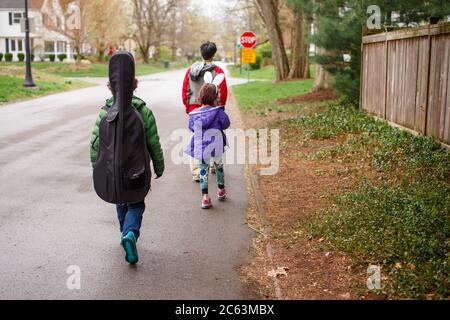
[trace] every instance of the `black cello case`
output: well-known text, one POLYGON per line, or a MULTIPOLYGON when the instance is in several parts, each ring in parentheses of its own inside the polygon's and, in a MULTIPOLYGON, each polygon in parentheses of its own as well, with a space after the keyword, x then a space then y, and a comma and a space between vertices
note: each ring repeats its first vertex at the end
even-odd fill
POLYGON ((135 65, 133 56, 127 52, 119 51, 112 56, 109 65, 109 77, 114 103, 111 108, 106 108, 108 114, 101 122, 99 128, 99 151, 93 175, 95 191, 101 199, 109 203, 117 204, 136 203, 144 200, 150 189, 151 175, 150 161, 151 161, 146 142, 144 123, 138 111, 132 105, 133 91, 133 85, 135 77, 135 65))

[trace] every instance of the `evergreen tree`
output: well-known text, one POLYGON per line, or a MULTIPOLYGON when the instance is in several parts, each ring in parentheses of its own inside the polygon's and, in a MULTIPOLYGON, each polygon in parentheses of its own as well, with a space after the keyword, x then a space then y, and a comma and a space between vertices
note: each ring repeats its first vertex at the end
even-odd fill
POLYGON ((417 0, 317 0, 314 10, 318 20, 318 27, 317 34, 312 37, 312 41, 319 47, 325 49, 326 55, 317 56, 317 61, 329 72, 333 75, 333 85, 338 92, 344 95, 351 101, 355 103, 359 101, 362 28, 370 16, 366 9, 371 5, 378 5, 381 10, 381 23, 385 26, 411 26, 427 22, 428 17, 435 16, 443 18, 450 14, 450 5, 448 1, 440 0, 421 1, 417 0), (345 53, 351 56, 350 62, 343 62, 345 53))

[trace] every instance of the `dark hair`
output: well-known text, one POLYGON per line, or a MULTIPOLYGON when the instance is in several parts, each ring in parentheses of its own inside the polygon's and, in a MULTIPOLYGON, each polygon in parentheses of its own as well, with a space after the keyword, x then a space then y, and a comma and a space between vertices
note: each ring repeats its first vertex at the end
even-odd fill
POLYGON ((201 54, 204 60, 210 60, 214 57, 217 52, 217 47, 215 43, 213 42, 209 42, 209 41, 201 45, 200 50, 201 50, 201 54))
POLYGON ((217 95, 218 95, 217 88, 214 84, 204 84, 201 88, 199 94, 198 99, 202 105, 205 105, 214 106, 216 101, 217 95))

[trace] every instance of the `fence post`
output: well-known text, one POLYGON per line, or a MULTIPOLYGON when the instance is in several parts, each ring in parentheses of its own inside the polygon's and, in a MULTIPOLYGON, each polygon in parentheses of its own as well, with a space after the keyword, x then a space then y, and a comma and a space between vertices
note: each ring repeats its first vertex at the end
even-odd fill
POLYGON ((431 67, 431 56, 432 44, 431 29, 431 25, 429 22, 428 27, 428 55, 427 72, 426 99, 424 114, 423 135, 428 135, 428 120, 429 112, 428 114, 429 106, 429 97, 430 89, 431 67))
POLYGON ((388 81, 389 77, 388 68, 389 64, 388 47, 388 43, 387 30, 385 30, 385 88, 384 107, 384 113, 383 117, 386 121, 387 119, 387 106, 388 88, 388 81))

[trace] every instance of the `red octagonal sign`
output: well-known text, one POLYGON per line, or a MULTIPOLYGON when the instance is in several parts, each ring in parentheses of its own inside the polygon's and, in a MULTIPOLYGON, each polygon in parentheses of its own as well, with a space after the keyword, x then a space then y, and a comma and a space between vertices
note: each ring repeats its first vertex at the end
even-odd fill
POLYGON ((245 32, 241 35, 240 40, 240 42, 243 47, 246 48, 253 48, 256 44, 257 40, 256 35, 252 32, 245 32))

